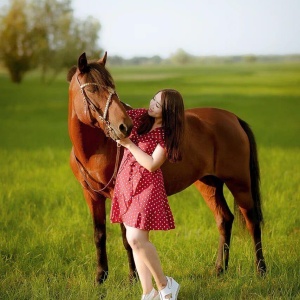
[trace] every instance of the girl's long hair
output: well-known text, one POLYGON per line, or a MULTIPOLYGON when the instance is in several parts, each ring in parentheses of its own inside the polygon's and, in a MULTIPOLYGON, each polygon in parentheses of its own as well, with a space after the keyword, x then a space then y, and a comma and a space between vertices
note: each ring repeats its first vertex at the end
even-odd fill
MULTIPOLYGON (((176 162, 182 160, 182 151, 184 131, 185 122, 184 111, 184 106, 183 99, 180 93, 173 89, 163 89, 158 92, 162 93, 161 97, 162 101, 162 125, 165 135, 165 141, 167 153, 167 158, 172 162, 176 162)), ((149 116, 147 111, 141 118, 141 124, 136 132, 139 134, 144 134, 150 131, 155 121, 154 117, 149 116)))

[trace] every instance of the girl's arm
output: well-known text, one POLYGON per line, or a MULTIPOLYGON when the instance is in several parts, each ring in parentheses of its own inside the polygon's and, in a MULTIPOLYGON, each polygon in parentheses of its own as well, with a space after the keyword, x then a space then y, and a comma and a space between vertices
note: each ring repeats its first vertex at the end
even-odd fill
POLYGON ((155 149, 151 156, 146 153, 132 142, 129 138, 126 138, 121 140, 117 140, 117 142, 128 149, 132 154, 140 165, 147 169, 148 171, 153 172, 160 168, 166 159, 166 151, 162 146, 158 144, 155 149))

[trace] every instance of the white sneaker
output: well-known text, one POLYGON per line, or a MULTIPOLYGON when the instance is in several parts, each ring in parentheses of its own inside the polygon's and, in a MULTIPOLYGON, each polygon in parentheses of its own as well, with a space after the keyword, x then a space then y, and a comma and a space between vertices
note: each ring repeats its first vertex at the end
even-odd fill
POLYGON ((169 277, 167 277, 167 284, 165 288, 159 291, 160 299, 163 300, 177 300, 177 297, 179 292, 180 286, 173 278, 169 277))
POLYGON ((160 300, 160 297, 158 292, 153 288, 151 292, 148 294, 146 294, 142 295, 142 296, 141 300, 160 300))

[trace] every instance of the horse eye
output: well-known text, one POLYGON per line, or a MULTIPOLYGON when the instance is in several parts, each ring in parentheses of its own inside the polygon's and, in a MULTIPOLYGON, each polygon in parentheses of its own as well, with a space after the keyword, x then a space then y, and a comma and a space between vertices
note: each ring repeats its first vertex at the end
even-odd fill
POLYGON ((96 93, 98 91, 98 87, 96 86, 89 86, 87 89, 88 92, 92 93, 96 93))

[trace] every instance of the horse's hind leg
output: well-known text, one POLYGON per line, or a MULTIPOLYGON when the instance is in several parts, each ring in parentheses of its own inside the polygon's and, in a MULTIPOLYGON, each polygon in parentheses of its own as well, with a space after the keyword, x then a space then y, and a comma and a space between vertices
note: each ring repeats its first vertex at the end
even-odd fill
POLYGON ((96 283, 103 283, 106 279, 108 275, 108 267, 106 247, 106 218, 105 197, 99 194, 95 195, 90 193, 87 189, 84 189, 84 195, 90 210, 92 216, 94 228, 94 239, 96 248, 97 258, 97 264, 96 283))
POLYGON ((220 235, 219 242, 217 257, 216 262, 216 270, 218 275, 228 268, 229 256, 229 251, 232 225, 234 217, 229 208, 224 197, 223 192, 223 182, 217 178, 212 176, 208 176, 196 182, 195 185, 200 192, 202 196, 213 213, 215 218, 220 235))
POLYGON ((253 240, 255 250, 256 260, 256 265, 257 271, 260 275, 264 275, 266 272, 266 266, 263 254, 262 246, 261 231, 261 222, 260 217, 255 208, 254 203, 249 185, 244 185, 239 182, 229 181, 231 182, 226 182, 226 184, 233 195, 236 203, 238 205, 241 212, 245 219, 246 226, 253 240))
POLYGON ((129 278, 130 282, 133 282, 138 277, 137 275, 136 268, 133 255, 132 249, 127 240, 126 235, 126 230, 125 226, 121 223, 120 225, 122 234, 123 243, 125 250, 126 248, 128 258, 129 266, 129 278))

